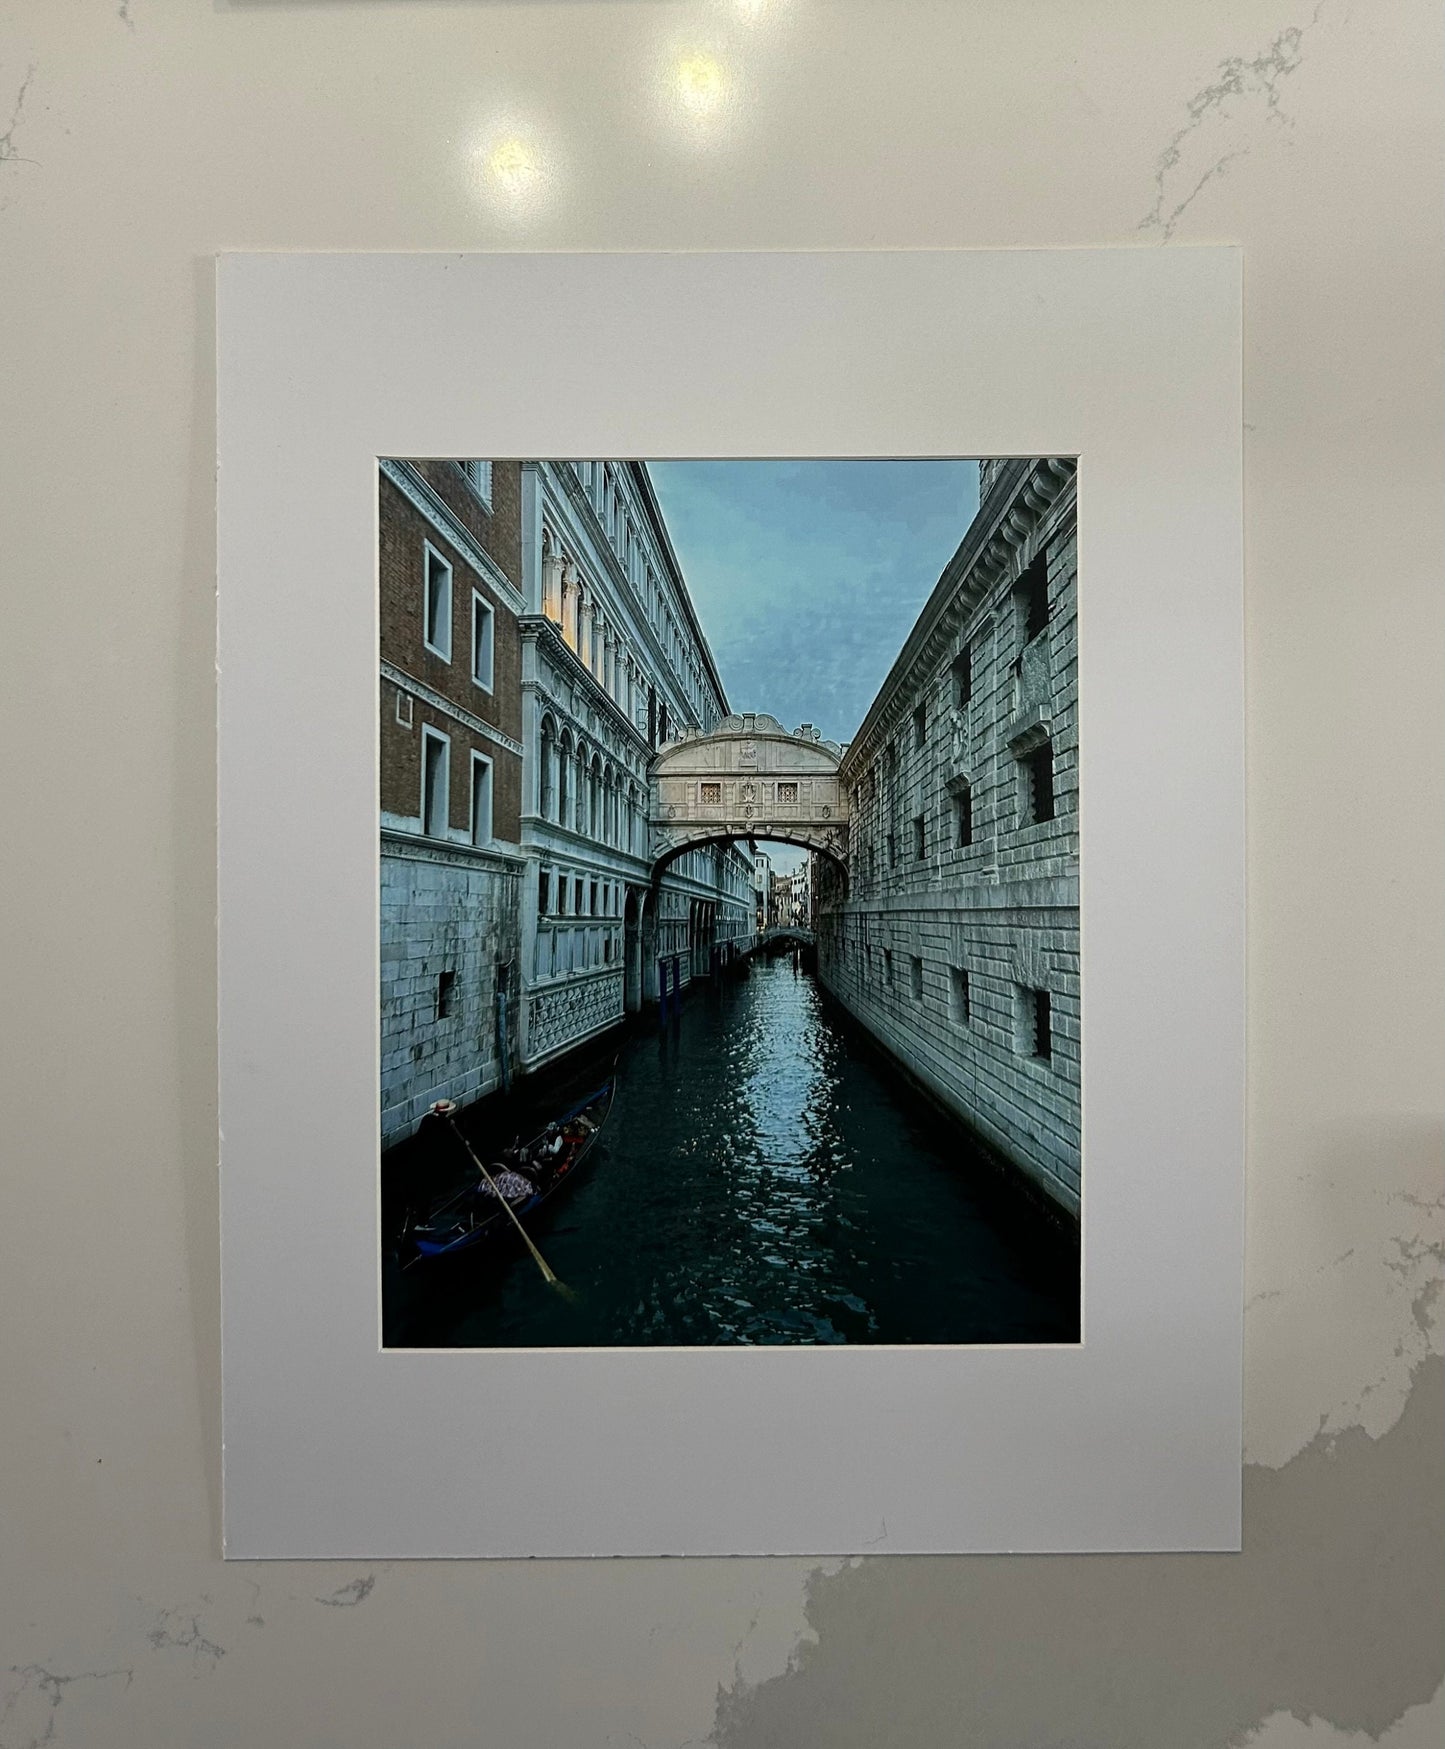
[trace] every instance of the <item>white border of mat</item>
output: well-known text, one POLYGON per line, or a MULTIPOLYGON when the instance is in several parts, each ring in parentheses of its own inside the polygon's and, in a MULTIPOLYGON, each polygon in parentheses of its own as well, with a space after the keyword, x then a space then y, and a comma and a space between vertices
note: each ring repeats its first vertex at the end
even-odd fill
POLYGON ((1229 248, 693 255, 253 255, 222 258, 219 291, 220 1002, 226 1553, 237 1558, 1237 1549, 1239 1536, 1244 1052, 1240 255, 1229 248), (1085 1339, 1080 1348, 736 1348, 382 1353, 377 1336, 377 1114, 376 457, 424 455, 691 456, 1079 454, 1084 1089, 1085 1339))

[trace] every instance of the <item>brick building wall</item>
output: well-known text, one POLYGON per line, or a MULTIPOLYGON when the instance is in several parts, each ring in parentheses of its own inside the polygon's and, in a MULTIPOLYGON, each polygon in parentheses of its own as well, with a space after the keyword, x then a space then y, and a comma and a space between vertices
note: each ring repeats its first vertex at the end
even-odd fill
MULTIPOLYGON (((399 485, 384 472, 379 481, 379 623, 382 670, 380 717, 381 807, 384 815, 420 819, 422 723, 451 737, 451 825, 460 832, 468 827, 469 758, 473 750, 493 760, 493 837, 515 845, 520 835, 521 757, 444 708, 447 703, 520 746, 521 658, 514 600, 508 600, 496 577, 476 564, 447 522, 425 512, 399 485), (429 548, 450 564, 450 660, 426 646, 423 623, 424 569, 429 548), (492 687, 484 690, 471 679, 470 646, 474 592, 493 610, 492 687)), ((453 462, 408 463, 514 589, 520 585, 520 464, 493 463, 493 515, 488 518, 453 462), (480 535, 472 525, 487 524, 480 535)))
POLYGON ((520 596, 522 564, 520 463, 475 464, 472 477, 455 461, 385 461, 379 466, 378 537, 381 973, 381 1116, 383 1148, 406 1137, 438 1098, 469 1103, 494 1089, 515 1065, 519 992, 522 790, 520 596), (428 746, 435 807, 427 811, 428 746))
POLYGON ((819 972, 824 983, 915 1076, 1066 1212, 1077 1217, 1081 1202, 1078 875, 1077 555, 1073 464, 1036 461, 987 464, 980 512, 930 599, 843 762, 851 813, 847 876, 818 858, 819 972))

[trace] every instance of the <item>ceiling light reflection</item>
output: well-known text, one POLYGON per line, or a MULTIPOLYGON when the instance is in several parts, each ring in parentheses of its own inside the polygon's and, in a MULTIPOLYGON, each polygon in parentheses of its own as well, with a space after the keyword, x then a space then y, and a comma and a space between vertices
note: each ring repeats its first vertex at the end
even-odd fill
POLYGON ((694 51, 681 57, 676 65, 674 75, 676 93, 679 103, 688 114, 700 118, 714 114, 721 109, 726 99, 727 80, 724 68, 713 55, 700 51, 694 51))
POLYGON ((552 154, 546 150, 533 129, 504 122, 474 137, 470 155, 476 194, 496 211, 518 217, 530 216, 547 203, 558 179, 552 154))

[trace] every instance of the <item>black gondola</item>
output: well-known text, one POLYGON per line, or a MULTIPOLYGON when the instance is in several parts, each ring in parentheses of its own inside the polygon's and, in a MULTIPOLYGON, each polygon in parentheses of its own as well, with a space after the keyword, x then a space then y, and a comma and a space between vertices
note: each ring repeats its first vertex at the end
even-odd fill
MULTIPOLYGON (((451 1193, 403 1233, 403 1244, 413 1252, 404 1265, 407 1269, 422 1261, 473 1250, 517 1231, 507 1209, 499 1206, 496 1197, 486 1194, 483 1183, 451 1193)), ((511 1211, 524 1225, 581 1175, 581 1169, 594 1148, 610 1110, 616 1084, 614 1077, 573 1105, 554 1121, 564 1136, 564 1148, 556 1162, 547 1166, 530 1196, 511 1201, 511 1211)), ((534 1158, 547 1133, 545 1129, 528 1144, 528 1156, 534 1158)))

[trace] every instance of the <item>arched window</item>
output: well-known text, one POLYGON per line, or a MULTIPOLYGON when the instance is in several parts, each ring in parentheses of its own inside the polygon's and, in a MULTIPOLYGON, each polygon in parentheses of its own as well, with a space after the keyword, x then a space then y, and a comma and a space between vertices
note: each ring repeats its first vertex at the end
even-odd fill
POLYGON ((587 749, 579 739, 575 757, 575 792, 573 817, 570 823, 577 832, 585 834, 589 830, 588 815, 587 749))
POLYGON ((601 838, 603 830, 602 809, 602 767, 600 757, 594 753, 590 773, 589 804, 589 830, 592 836, 601 838))
POLYGON ((556 818, 556 724, 550 716, 544 716, 540 730, 539 811, 543 819, 552 820, 556 818))
POLYGON ((564 729, 559 742, 557 769, 557 820, 564 826, 570 826, 573 800, 572 787, 572 747, 570 733, 564 729))

